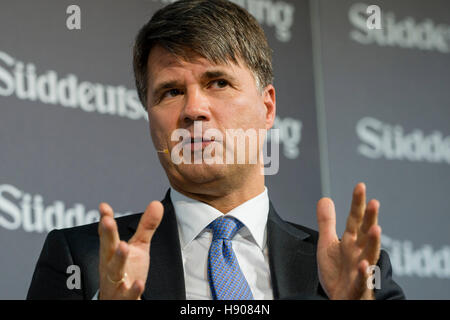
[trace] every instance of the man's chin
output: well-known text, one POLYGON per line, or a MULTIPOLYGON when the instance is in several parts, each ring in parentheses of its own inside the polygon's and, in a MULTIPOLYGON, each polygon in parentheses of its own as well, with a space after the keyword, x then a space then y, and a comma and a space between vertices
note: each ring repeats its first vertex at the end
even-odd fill
POLYGON ((226 177, 226 170, 227 166, 222 164, 214 164, 210 165, 204 164, 181 164, 177 166, 177 171, 187 180, 200 184, 210 183, 212 182, 219 181, 225 177, 226 177))

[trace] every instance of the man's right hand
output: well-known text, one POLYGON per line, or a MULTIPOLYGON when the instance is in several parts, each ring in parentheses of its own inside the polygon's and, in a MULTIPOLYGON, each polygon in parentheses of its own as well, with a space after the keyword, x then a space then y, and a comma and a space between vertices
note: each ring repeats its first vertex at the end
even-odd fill
POLYGON ((150 264, 150 245, 152 237, 158 226, 162 218, 164 209, 160 201, 153 201, 147 207, 141 218, 136 232, 131 239, 127 242, 120 240, 116 222, 114 218, 114 214, 110 205, 106 203, 100 203, 99 210, 101 216, 98 229, 100 240, 99 265, 100 284, 99 299, 106 300, 116 299, 129 300, 135 300, 140 298, 144 290, 150 264))

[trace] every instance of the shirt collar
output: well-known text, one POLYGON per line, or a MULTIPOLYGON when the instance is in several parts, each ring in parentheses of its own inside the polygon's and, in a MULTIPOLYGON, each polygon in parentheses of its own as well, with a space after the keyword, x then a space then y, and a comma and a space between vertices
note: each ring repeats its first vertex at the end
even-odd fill
MULTIPOLYGON (((217 218, 223 216, 222 212, 207 204, 188 197, 171 188, 170 196, 174 207, 177 219, 181 245, 182 249, 198 236, 209 224, 217 218)), ((264 249, 266 240, 265 232, 267 219, 269 210, 269 201, 267 188, 265 187, 263 192, 255 197, 245 202, 228 212, 227 215, 232 216, 242 222, 249 232, 260 249, 264 249)))

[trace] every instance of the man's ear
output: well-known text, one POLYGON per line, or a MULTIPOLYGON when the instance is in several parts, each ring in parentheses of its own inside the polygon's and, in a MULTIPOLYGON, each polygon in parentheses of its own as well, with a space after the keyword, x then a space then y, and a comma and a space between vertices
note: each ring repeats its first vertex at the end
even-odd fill
POLYGON ((267 130, 271 129, 274 123, 275 118, 276 114, 276 94, 274 86, 271 83, 264 88, 263 97, 264 95, 264 101, 263 101, 266 108, 266 130, 267 130))

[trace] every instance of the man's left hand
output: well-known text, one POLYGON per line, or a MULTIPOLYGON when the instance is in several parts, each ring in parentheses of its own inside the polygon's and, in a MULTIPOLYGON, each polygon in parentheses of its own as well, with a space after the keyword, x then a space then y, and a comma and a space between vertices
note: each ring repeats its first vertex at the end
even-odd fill
POLYGON ((340 241, 336 235, 336 215, 333 201, 328 198, 321 198, 317 205, 317 214, 319 230, 319 235, 317 253, 317 260, 320 283, 330 299, 375 299, 374 292, 367 284, 367 280, 370 275, 367 271, 369 266, 376 264, 380 255, 381 229, 377 222, 378 211, 380 205, 378 201, 373 198, 366 206, 366 188, 364 183, 358 183, 354 189, 350 213, 347 220, 346 229, 340 241))

